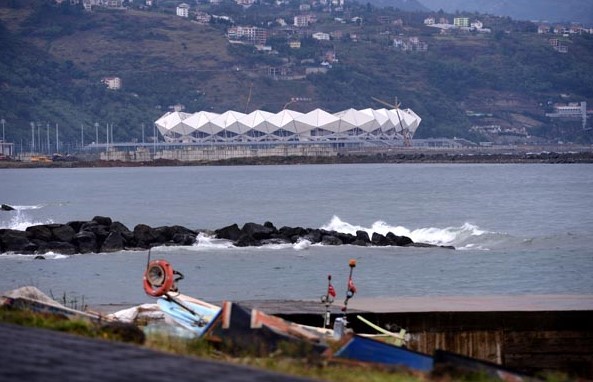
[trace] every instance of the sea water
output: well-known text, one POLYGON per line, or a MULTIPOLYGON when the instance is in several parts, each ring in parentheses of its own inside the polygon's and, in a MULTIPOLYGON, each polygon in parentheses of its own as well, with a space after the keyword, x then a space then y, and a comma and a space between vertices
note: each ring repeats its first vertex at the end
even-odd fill
MULTIPOLYGON (((313 245, 305 241, 289 245, 273 245, 255 248, 235 248, 232 243, 201 234, 193 247, 154 247, 149 256, 169 260, 186 278, 179 284, 183 293, 211 301, 261 299, 318 299, 326 290, 329 273, 339 294, 345 292, 351 258, 358 260, 353 276, 358 289, 357 297, 408 296, 468 296, 556 294, 593 294, 593 166, 576 164, 453 164, 356 164, 328 165, 54 169, 0 169, 0 202, 15 207, 15 211, 0 211, 0 227, 23 230, 30 225, 92 219, 96 215, 108 216, 132 229, 140 223, 152 226, 179 225, 194 229, 214 229, 233 224, 273 222, 276 227, 299 226, 353 233, 357 230, 410 236, 416 242, 456 246, 456 250, 427 248, 334 246, 313 245)), ((46 255, 47 260, 34 260, 32 255, 0 254, 0 292, 30 284, 51 295, 75 297, 91 305, 116 304, 136 304, 152 300, 142 290, 142 277, 149 251, 125 252, 67 256, 55 253, 46 255)))

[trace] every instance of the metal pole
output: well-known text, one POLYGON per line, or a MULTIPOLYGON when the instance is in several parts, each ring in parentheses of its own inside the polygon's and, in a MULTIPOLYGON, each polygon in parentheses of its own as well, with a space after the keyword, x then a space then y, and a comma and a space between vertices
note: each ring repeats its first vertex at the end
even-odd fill
POLYGON ((49 155, 50 151, 50 140, 49 127, 49 123, 46 123, 47 143, 47 152, 49 155))
POLYGON ((2 142, 5 142, 5 122, 6 122, 4 118, 3 117, 0 121, 2 125, 2 142))
POLYGON ((40 127, 41 125, 38 121, 37 126, 37 140, 39 147, 39 152, 41 153, 43 149, 42 150, 42 146, 40 136, 40 127))
POLYGON ((35 143, 35 123, 33 122, 30 123, 32 130, 32 134, 31 149, 31 153, 35 152, 34 151, 35 143))
POLYGON ((99 143, 98 134, 98 128, 99 124, 97 123, 95 123, 96 133, 96 139, 95 144, 97 145, 99 143))
POLYGON ((145 135, 144 128, 144 124, 140 125, 142 126, 142 142, 144 145, 145 141, 145 135))
POLYGON ((57 122, 56 124, 56 153, 60 152, 59 151, 59 127, 57 122))
POLYGON ((84 124, 81 124, 81 150, 84 146, 84 124))

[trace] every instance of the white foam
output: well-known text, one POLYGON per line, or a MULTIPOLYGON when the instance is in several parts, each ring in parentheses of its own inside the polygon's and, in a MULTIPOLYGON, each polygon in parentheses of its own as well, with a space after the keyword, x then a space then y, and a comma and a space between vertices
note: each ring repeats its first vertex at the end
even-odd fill
POLYGON ((224 239, 219 239, 202 232, 197 235, 196 241, 193 245, 194 249, 202 250, 215 249, 225 249, 234 247, 232 242, 228 240, 224 239))
POLYGON ((448 227, 444 228, 432 227, 419 228, 412 230, 402 226, 394 226, 380 220, 373 223, 371 227, 366 227, 354 225, 343 221, 338 216, 333 216, 329 223, 321 227, 321 229, 329 230, 356 235, 356 231, 364 231, 368 233, 371 238, 373 233, 384 235, 390 232, 396 235, 410 237, 414 242, 418 242, 439 245, 454 245, 457 243, 465 243, 468 239, 475 238, 486 233, 477 226, 466 222, 460 227, 448 227))
POLYGON ((55 260, 66 259, 72 256, 71 255, 55 254, 57 253, 50 252, 42 254, 22 254, 11 252, 1 254, 0 259, 17 259, 30 260, 34 260, 36 256, 43 256, 47 260, 55 260))
POLYGON ((10 207, 13 207, 15 210, 20 211, 29 210, 33 210, 40 209, 44 207, 44 205, 39 205, 21 206, 14 206, 14 205, 10 207))
POLYGON ((294 250, 300 251, 309 249, 311 245, 311 242, 308 240, 304 239, 300 239, 292 246, 294 250))
POLYGON ((43 206, 14 206, 16 213, 11 219, 10 221, 4 223, 0 221, 0 224, 4 224, 6 226, 0 226, 0 228, 6 228, 10 229, 23 231, 27 228, 31 226, 45 224, 50 224, 54 223, 53 220, 49 219, 45 221, 35 221, 30 218, 27 214, 21 211, 37 209, 43 206))

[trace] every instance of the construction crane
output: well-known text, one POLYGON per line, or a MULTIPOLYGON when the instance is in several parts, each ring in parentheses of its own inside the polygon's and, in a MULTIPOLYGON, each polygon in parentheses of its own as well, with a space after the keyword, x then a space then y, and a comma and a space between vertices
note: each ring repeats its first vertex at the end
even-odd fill
POLYGON ((400 113, 399 108, 401 104, 395 96, 394 105, 375 97, 370 97, 375 101, 396 110, 396 114, 398 117, 399 124, 402 128, 402 133, 404 140, 404 147, 412 147, 412 141, 410 132, 408 128, 403 126, 399 113, 400 113))
POLYGON ((251 99, 253 86, 253 82, 251 82, 250 86, 247 100, 245 108, 245 114, 247 113, 251 99))

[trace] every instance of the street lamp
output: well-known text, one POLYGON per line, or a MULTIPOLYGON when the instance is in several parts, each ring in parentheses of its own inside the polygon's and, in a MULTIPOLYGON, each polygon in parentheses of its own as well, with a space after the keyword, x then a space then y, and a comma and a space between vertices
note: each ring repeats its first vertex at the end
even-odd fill
POLYGON ((35 122, 30 122, 30 125, 32 129, 32 134, 31 149, 31 153, 33 153, 35 149, 35 122))
POLYGON ((37 141, 39 153, 41 153, 43 148, 42 149, 41 136, 41 132, 40 134, 41 128, 41 122, 37 122, 37 141))
POLYGON ((6 122, 4 118, 2 118, 1 120, 0 118, 0 122, 2 125, 2 142, 5 142, 5 122, 6 122))

